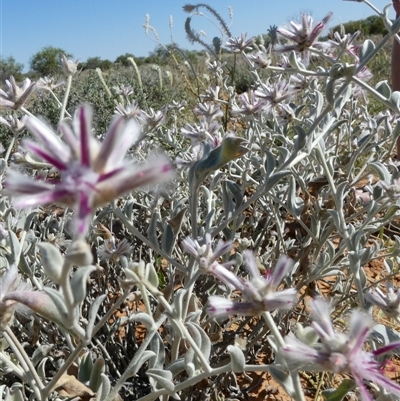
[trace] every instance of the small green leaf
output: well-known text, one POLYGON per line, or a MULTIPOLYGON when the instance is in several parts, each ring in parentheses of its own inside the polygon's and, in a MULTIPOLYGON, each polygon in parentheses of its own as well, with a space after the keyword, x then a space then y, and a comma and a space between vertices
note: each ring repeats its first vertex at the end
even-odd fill
POLYGON ((324 401, 340 401, 352 390, 353 390, 356 385, 354 381, 349 379, 344 379, 341 383, 337 389, 329 389, 322 391, 322 395, 324 399, 324 401))

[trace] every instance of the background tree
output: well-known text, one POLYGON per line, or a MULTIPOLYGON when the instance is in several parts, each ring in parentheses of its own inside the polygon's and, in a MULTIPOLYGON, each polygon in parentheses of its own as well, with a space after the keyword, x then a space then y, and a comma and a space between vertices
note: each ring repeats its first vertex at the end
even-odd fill
POLYGON ((340 33, 340 25, 344 27, 345 32, 351 34, 357 31, 361 31, 364 36, 365 37, 373 35, 386 35, 388 32, 384 25, 383 20, 379 17, 374 15, 364 19, 353 21, 351 21, 336 26, 331 29, 332 32, 339 31, 340 33))
POLYGON ((23 68, 23 64, 16 62, 15 58, 11 56, 9 57, 0 57, 0 81, 2 85, 7 78, 8 80, 10 76, 13 75, 16 81, 21 81, 23 78, 22 70, 23 68))
POLYGON ((110 60, 103 60, 99 57, 89 57, 86 62, 82 63, 81 64, 82 69, 86 70, 89 69, 94 69, 99 68, 102 70, 107 70, 111 68, 113 64, 110 60))
POLYGON ((132 65, 128 59, 128 58, 132 57, 135 61, 137 65, 143 64, 143 60, 135 57, 133 54, 129 53, 126 53, 117 57, 114 63, 116 64, 120 64, 125 67, 129 67, 132 66, 132 65))
POLYGON ((48 46, 33 55, 30 60, 30 65, 31 71, 38 74, 42 76, 54 75, 62 73, 61 58, 63 54, 68 58, 72 58, 71 54, 60 48, 48 46))

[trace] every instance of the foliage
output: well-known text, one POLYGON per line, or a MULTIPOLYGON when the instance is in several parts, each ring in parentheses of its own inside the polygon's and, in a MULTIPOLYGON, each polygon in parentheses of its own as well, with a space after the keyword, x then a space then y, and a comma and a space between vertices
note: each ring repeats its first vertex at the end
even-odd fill
POLYGON ((109 60, 103 60, 99 57, 90 57, 84 62, 80 65, 82 70, 93 69, 99 68, 103 70, 108 70, 112 67, 113 63, 109 60))
MULTIPOLYGON (((245 399, 266 386, 248 382, 253 374, 272 379, 290 399, 341 399, 347 397, 387 399, 386 391, 400 397, 400 385, 387 377, 380 360, 389 359, 400 345, 400 335, 394 322, 400 321, 399 254, 400 176, 394 154, 400 131, 400 98, 378 74, 388 62, 389 37, 374 42, 342 34, 325 41, 319 37, 331 14, 315 25, 308 15, 289 30, 269 28, 289 38, 285 42, 278 38, 273 49, 244 35, 229 38, 229 52, 203 56, 160 44, 152 54, 154 62, 140 65, 127 53, 110 68, 78 70, 72 61, 64 60, 63 85, 57 77, 38 80, 35 94, 28 83, 11 85, 0 97, 8 109, 1 121, 12 137, 0 161, 2 181, 0 236, 0 376, 0 400, 30 398, 45 401, 63 398, 108 401, 119 399, 147 401, 159 399, 206 400, 245 399), (32 139, 20 141, 27 131, 32 139)), ((184 6, 193 19, 201 7, 211 14, 223 30, 229 29, 214 8, 203 4, 184 6)))
POLYGON ((139 66, 143 63, 142 58, 136 58, 133 54, 129 53, 125 53, 124 55, 121 55, 117 57, 114 63, 116 64, 120 64, 125 67, 127 67, 131 66, 130 62, 129 62, 128 58, 133 58, 138 66, 139 66))
POLYGON ((31 71, 41 76, 58 75, 62 73, 61 56, 64 55, 68 58, 70 58, 73 56, 62 49, 50 46, 48 46, 33 55, 30 60, 30 67, 31 71))
POLYGON ((376 35, 386 35, 388 32, 386 28, 382 19, 378 16, 373 15, 364 19, 353 21, 347 22, 336 26, 331 29, 332 32, 339 31, 342 24, 343 28, 344 27, 346 33, 354 33, 359 30, 365 37, 376 35))
POLYGON ((17 62, 14 57, 10 56, 9 57, 5 57, 1 56, 0 59, 0 79, 2 84, 3 84, 5 80, 9 78, 12 74, 17 81, 21 81, 23 78, 22 69, 23 71, 23 64, 17 62))

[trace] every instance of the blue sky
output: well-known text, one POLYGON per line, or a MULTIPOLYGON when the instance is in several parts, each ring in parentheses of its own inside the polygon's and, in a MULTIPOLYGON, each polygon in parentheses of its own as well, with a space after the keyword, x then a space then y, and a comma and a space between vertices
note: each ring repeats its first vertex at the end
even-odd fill
MULTIPOLYGON (((185 39, 184 22, 188 15, 182 11, 182 6, 187 3, 195 3, 188 0, 0 0, 0 55, 5 57, 12 56, 25 66, 24 71, 29 70, 29 60, 31 56, 46 46, 60 47, 82 61, 96 56, 113 61, 120 55, 128 52, 138 56, 147 56, 157 45, 146 37, 143 27, 146 14, 150 14, 150 24, 156 28, 162 43, 167 44, 171 42, 171 32, 169 26, 170 14, 173 18, 172 38, 182 47, 188 49, 195 48, 185 39)), ((214 0, 208 2, 226 19, 234 36, 238 36, 245 31, 251 36, 266 32, 267 28, 274 24, 280 26, 299 16, 302 11, 311 12, 315 20, 322 19, 330 10, 335 14, 330 26, 343 22, 364 18, 373 14, 372 10, 363 3, 338 0, 283 0, 279 1, 265 0, 214 0), (233 21, 229 20, 228 6, 233 7, 233 21)), ((193 28, 205 31, 210 42, 219 33, 205 18, 195 17, 192 23, 193 28)), ((381 11, 391 0, 370 0, 381 11)), ((394 18, 392 9, 389 15, 394 18)))

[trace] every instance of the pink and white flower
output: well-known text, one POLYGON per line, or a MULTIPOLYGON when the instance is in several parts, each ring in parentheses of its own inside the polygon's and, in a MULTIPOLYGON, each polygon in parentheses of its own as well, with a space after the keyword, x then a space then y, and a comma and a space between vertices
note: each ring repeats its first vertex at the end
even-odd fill
POLYGON ((6 194, 14 198, 14 206, 18 208, 26 208, 53 203, 74 207, 76 213, 75 222, 75 233, 83 237, 88 231, 90 219, 97 207, 107 203, 141 186, 160 183, 172 177, 172 166, 167 157, 160 155, 153 159, 150 163, 139 165, 125 159, 126 152, 139 138, 141 131, 140 126, 133 120, 128 121, 122 116, 115 116, 101 145, 91 134, 92 109, 88 105, 79 107, 74 118, 72 130, 65 122, 60 125, 60 129, 64 143, 54 131, 43 122, 34 117, 28 117, 25 123, 27 128, 40 143, 28 140, 24 142, 24 147, 32 153, 40 157, 60 172, 60 178, 58 182, 52 183, 38 179, 34 179, 14 170, 10 171, 4 183, 6 194))

